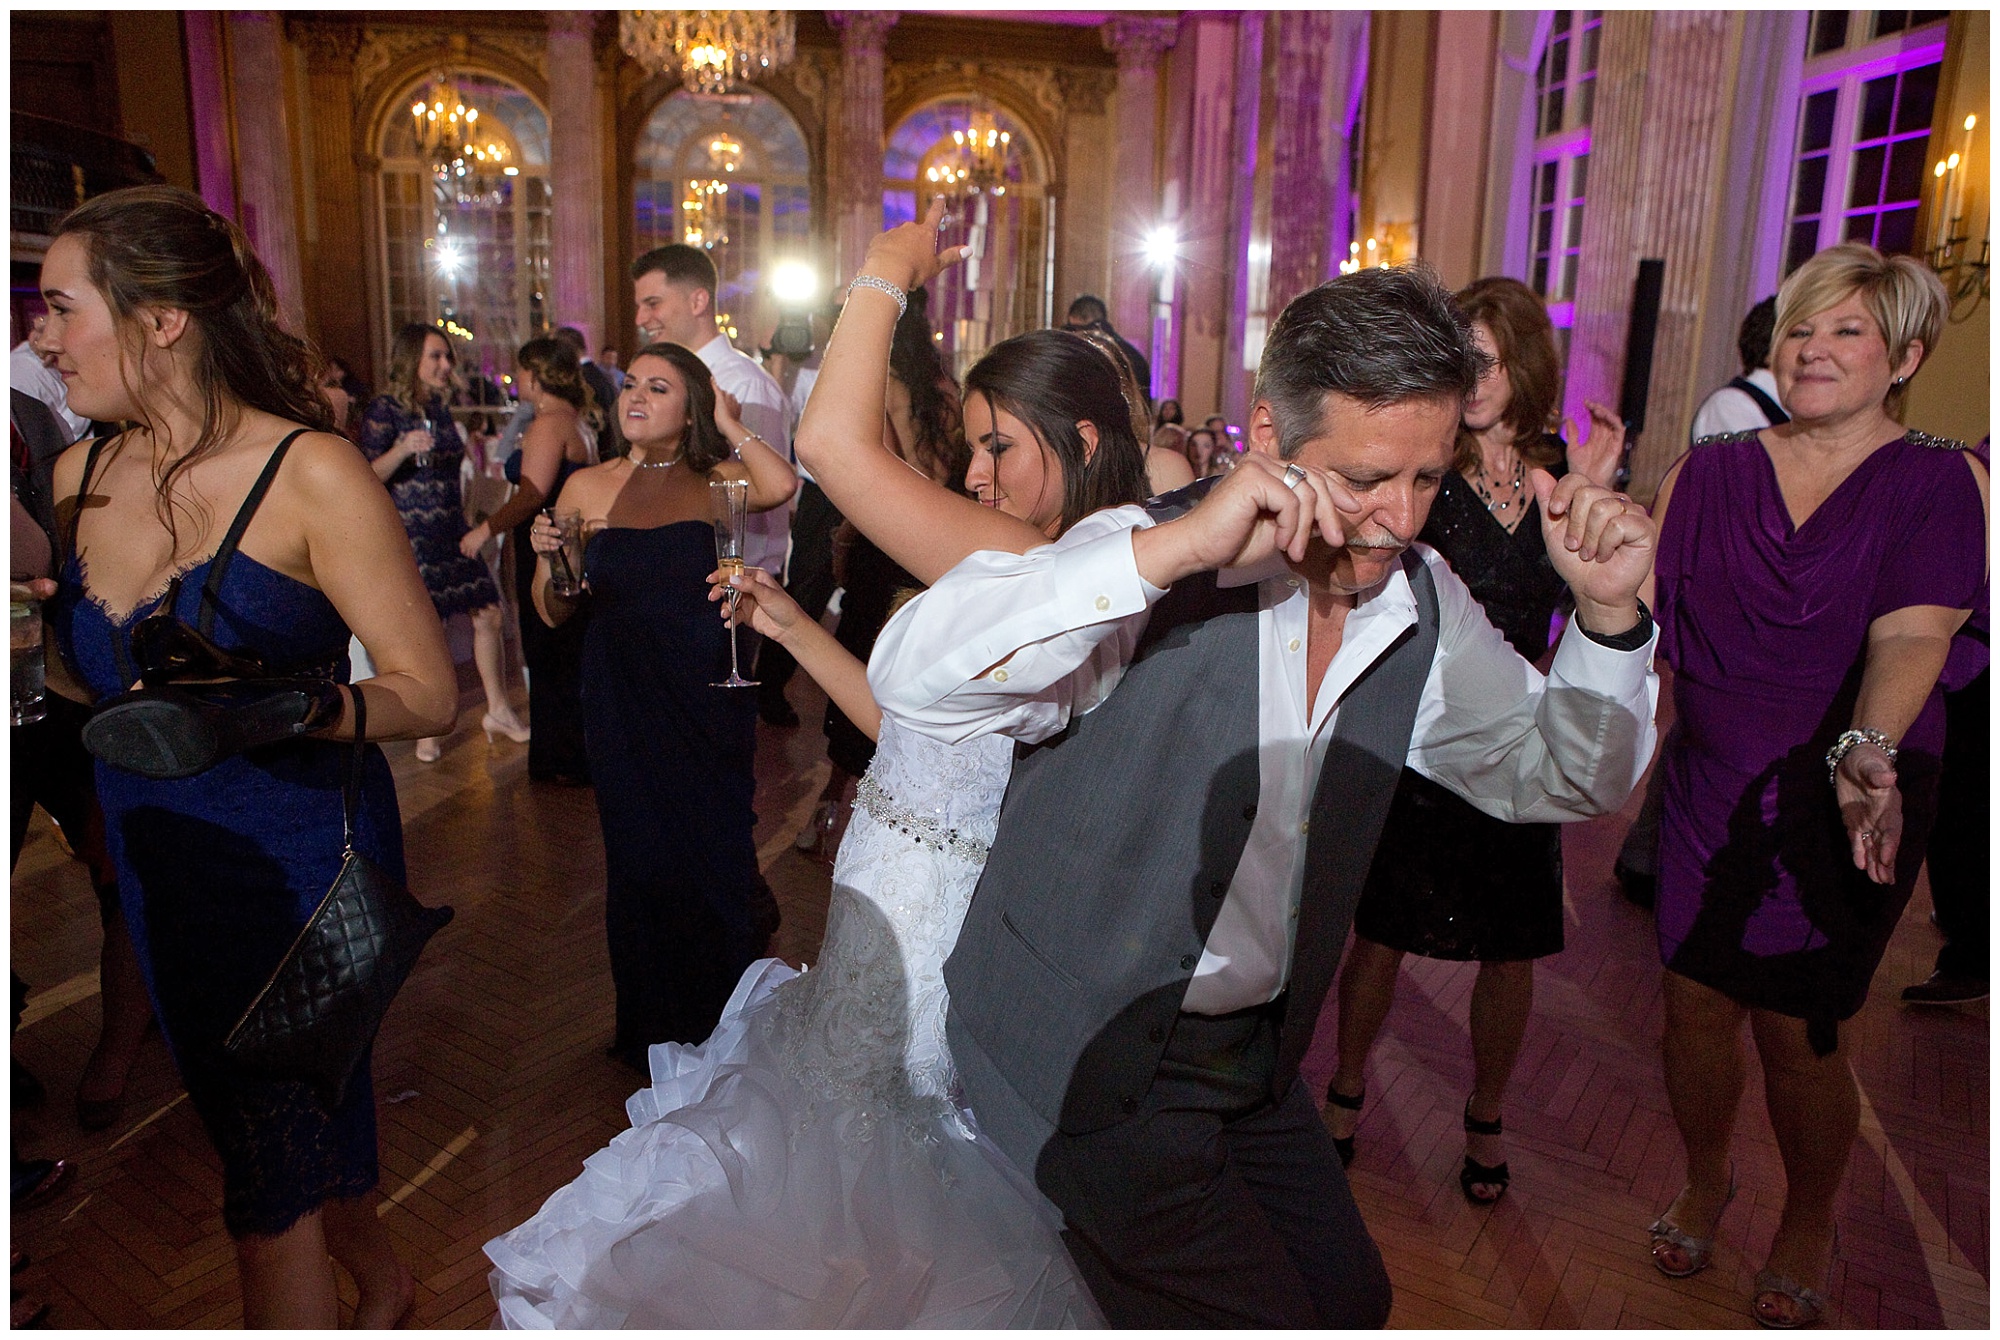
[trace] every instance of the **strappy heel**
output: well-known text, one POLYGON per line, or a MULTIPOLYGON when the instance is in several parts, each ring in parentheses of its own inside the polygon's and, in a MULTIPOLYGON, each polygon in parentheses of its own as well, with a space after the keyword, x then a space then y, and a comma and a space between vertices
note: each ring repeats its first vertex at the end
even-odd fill
MULTIPOLYGON (((1769 1329, 1797 1329, 1815 1325, 1822 1320, 1828 1305, 1827 1294, 1764 1268, 1758 1272, 1753 1283, 1752 1312, 1759 1324, 1769 1329), (1776 1294, 1791 1299, 1798 1309, 1791 1320, 1770 1316, 1759 1304, 1765 1294, 1776 1294)), ((1830 1286, 1833 1268, 1838 1256, 1839 1237, 1836 1225, 1833 1235, 1824 1282, 1830 1286)))
MULTIPOLYGON (((1490 1166, 1477 1161, 1469 1153, 1464 1156, 1459 1178, 1462 1193, 1469 1204, 1479 1208, 1491 1207, 1504 1195, 1511 1181, 1509 1166, 1506 1161, 1490 1166), (1496 1185, 1501 1189, 1490 1197, 1477 1196, 1472 1189, 1473 1185, 1496 1185)), ((1463 1115, 1463 1129, 1467 1134, 1495 1137, 1505 1134, 1501 1120, 1481 1121, 1470 1116, 1470 1101, 1469 1097, 1463 1115)))
MULTIPOLYGON (((1326 1100, 1329 1105, 1349 1111, 1360 1112, 1363 1106, 1365 1091, 1349 1095, 1338 1092, 1331 1080, 1326 1093, 1326 1100)), ((1356 1153, 1355 1136, 1351 1134, 1345 1137, 1330 1137, 1344 1168, 1351 1165, 1356 1153)))
POLYGON ((1711 1265, 1717 1228, 1737 1190, 1735 1172, 1732 1165, 1729 1190, 1715 1216, 1715 1226, 1707 1237, 1696 1237, 1670 1221, 1664 1214, 1656 1218, 1647 1230, 1651 1238, 1651 1252, 1653 1263, 1662 1274, 1674 1279, 1689 1278, 1711 1265), (1663 1245, 1675 1248, 1686 1256, 1689 1265, 1684 1269, 1671 1269, 1660 1259, 1659 1250, 1663 1245))

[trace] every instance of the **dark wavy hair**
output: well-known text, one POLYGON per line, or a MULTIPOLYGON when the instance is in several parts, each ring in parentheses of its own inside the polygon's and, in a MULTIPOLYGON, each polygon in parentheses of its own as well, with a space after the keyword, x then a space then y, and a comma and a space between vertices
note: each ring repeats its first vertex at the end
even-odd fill
POLYGON ((694 472, 705 473, 732 455, 731 448, 714 421, 716 394, 709 368, 697 355, 680 345, 669 342, 655 342, 639 348, 627 370, 628 385, 632 377, 632 369, 642 357, 656 357, 668 361, 679 371, 687 390, 689 414, 681 439, 680 458, 694 472))
POLYGON ((582 377, 580 360, 573 346, 567 341, 553 337, 539 337, 524 344, 517 352, 515 361, 518 368, 531 372, 544 389, 577 409, 581 417, 594 428, 602 429, 604 418, 588 385, 582 377))
POLYGON ((440 393, 430 392, 419 383, 418 371, 428 339, 434 336, 444 341, 449 361, 456 369, 457 355, 449 335, 438 326, 419 323, 406 323, 398 329, 391 343, 387 391, 405 410, 414 415, 424 416, 430 396, 440 393))
POLYGON ((1055 454, 1063 476, 1062 530, 1100 508, 1144 501, 1147 494, 1144 451, 1133 432, 1133 413, 1114 365, 1093 342, 1067 330, 1040 330, 1013 337, 994 346, 966 375, 965 392, 983 394, 997 410, 1004 410, 1029 426, 1042 444, 1055 454), (1092 423, 1098 435, 1097 450, 1088 453, 1077 423, 1092 423))
MULTIPOLYGON (((61 221, 53 236, 78 238, 87 250, 89 280, 104 297, 123 336, 138 341, 138 309, 149 306, 185 311, 195 334, 193 377, 202 405, 202 428, 194 444, 155 472, 156 509, 178 546, 172 480, 221 446, 236 404, 322 431, 335 431, 330 409, 318 389, 320 358, 306 341, 282 327, 273 281, 242 230, 187 189, 151 184, 107 192, 80 205, 61 221)), ((144 419, 151 421, 142 388, 127 386, 144 419)))
POLYGON ((927 315, 929 290, 920 286, 908 294, 908 308, 895 325, 890 354, 890 372, 908 390, 917 437, 911 463, 954 490, 961 490, 972 453, 964 438, 961 407, 956 398, 957 385, 945 365, 927 315))
MULTIPOLYGON (((1493 335, 1498 363, 1507 373, 1512 394, 1504 419, 1514 436, 1513 446, 1527 464, 1546 468, 1554 466, 1561 450, 1550 438, 1560 390, 1561 368, 1553 327, 1542 299, 1521 281, 1500 275, 1478 279, 1455 296, 1468 324, 1484 323, 1493 335)), ((1456 437, 1455 468, 1464 471, 1478 462, 1478 449, 1473 435, 1461 426, 1456 437)))

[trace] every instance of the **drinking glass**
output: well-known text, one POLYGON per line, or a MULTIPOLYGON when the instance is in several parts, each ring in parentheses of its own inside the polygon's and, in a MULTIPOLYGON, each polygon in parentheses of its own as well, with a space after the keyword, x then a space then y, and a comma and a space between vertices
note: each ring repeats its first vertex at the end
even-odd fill
POLYGON ((561 548, 550 554, 552 588, 556 595, 573 600, 586 589, 583 577, 582 512, 572 509, 557 510, 550 508, 547 512, 561 534, 561 548))
POLYGON ((42 613, 39 599, 10 599, 10 643, 12 667, 12 720, 14 725, 27 725, 41 720, 47 715, 42 613))
MULTIPOLYGON (((432 464, 433 454, 432 449, 413 453, 411 460, 419 468, 427 468, 432 464)), ((434 446, 436 439, 436 423, 434 419, 426 418, 421 421, 421 427, 426 434, 430 435, 434 446)))
POLYGON ((718 567, 725 584, 725 597, 730 611, 730 637, 731 671, 728 680, 710 685, 716 687, 753 687, 759 682, 745 679, 740 675, 735 617, 739 597, 735 589, 726 584, 745 571, 745 526, 748 510, 748 480, 711 480, 710 485, 718 567))

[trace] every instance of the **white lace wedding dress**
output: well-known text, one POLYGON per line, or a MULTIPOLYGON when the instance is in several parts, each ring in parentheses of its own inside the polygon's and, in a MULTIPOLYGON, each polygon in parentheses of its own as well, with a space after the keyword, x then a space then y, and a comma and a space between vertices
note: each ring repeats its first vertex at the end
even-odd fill
POLYGON ((876 755, 840 849, 820 960, 798 975, 775 959, 751 965, 706 1043, 651 1047, 652 1084, 626 1103, 632 1126, 585 1162, 583 1174, 554 1194, 531 1220, 486 1245, 501 1323, 510 1327, 1049 1327, 1103 1324, 1059 1239, 1060 1216, 955 1106, 956 1076, 945 1043, 943 962, 956 938, 985 857, 1011 766, 1011 740, 989 736, 952 748, 884 719, 876 755))

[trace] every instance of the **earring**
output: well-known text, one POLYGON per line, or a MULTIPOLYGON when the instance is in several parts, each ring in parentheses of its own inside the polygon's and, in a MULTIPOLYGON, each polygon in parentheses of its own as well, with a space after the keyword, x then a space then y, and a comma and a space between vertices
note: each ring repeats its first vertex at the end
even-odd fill
POLYGON ((1908 377, 1897 377, 1892 382, 1892 389, 1899 389, 1907 383, 1908 377))

